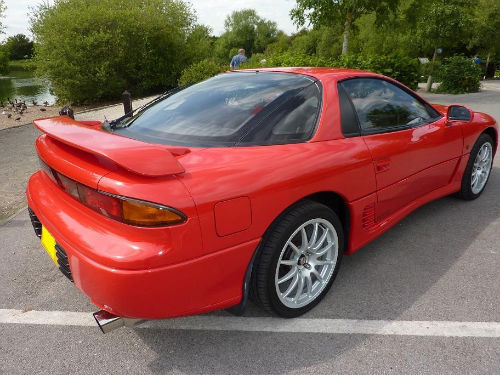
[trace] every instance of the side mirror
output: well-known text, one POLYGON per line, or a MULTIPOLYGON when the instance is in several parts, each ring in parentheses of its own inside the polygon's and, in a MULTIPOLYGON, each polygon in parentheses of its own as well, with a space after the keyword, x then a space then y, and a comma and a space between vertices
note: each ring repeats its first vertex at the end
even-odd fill
POLYGON ((447 114, 447 122, 459 121, 462 122, 470 122, 472 119, 472 111, 467 108, 467 107, 459 105, 452 105, 448 107, 447 114))

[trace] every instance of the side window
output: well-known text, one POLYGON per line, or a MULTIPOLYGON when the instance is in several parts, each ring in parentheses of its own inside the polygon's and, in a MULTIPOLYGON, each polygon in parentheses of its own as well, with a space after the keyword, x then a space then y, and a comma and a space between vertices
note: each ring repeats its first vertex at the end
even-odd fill
POLYGON ((342 82, 342 86, 351 99, 357 113, 360 124, 362 130, 376 132, 380 130, 408 126, 416 126, 431 122, 440 115, 411 95, 402 89, 391 83, 382 79, 360 78, 347 80, 342 82))
POLYGON ((316 82, 307 87, 299 91, 294 95, 287 99, 259 121, 255 127, 241 139, 239 145, 252 144, 278 144, 303 142, 310 138, 315 129, 321 105, 321 92, 316 82))

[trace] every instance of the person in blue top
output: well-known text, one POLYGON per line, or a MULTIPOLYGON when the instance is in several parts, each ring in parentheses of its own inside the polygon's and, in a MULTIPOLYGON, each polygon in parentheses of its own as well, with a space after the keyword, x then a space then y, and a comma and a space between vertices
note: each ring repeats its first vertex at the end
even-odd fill
POLYGON ((248 61, 247 57, 245 55, 245 50, 243 49, 239 49, 238 52, 238 54, 234 56, 233 57, 230 64, 230 68, 232 69, 236 69, 243 63, 247 63, 248 61))

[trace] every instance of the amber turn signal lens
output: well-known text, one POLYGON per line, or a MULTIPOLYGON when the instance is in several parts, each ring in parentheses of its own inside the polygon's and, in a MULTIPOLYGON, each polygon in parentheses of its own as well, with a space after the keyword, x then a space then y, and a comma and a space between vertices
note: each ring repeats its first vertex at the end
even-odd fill
POLYGON ((122 207, 123 221, 128 224, 142 226, 157 226, 178 224, 182 222, 186 219, 179 214, 165 207, 159 207, 138 201, 126 199, 122 201, 122 207))

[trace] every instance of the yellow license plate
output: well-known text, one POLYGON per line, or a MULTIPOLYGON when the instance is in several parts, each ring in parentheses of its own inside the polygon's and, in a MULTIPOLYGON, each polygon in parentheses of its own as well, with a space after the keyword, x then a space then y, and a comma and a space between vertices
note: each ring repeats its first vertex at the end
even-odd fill
POLYGON ((54 238, 48 231, 43 225, 42 228, 41 242, 43 246, 51 258, 58 267, 58 260, 56 254, 56 247, 55 249, 56 242, 54 238))

